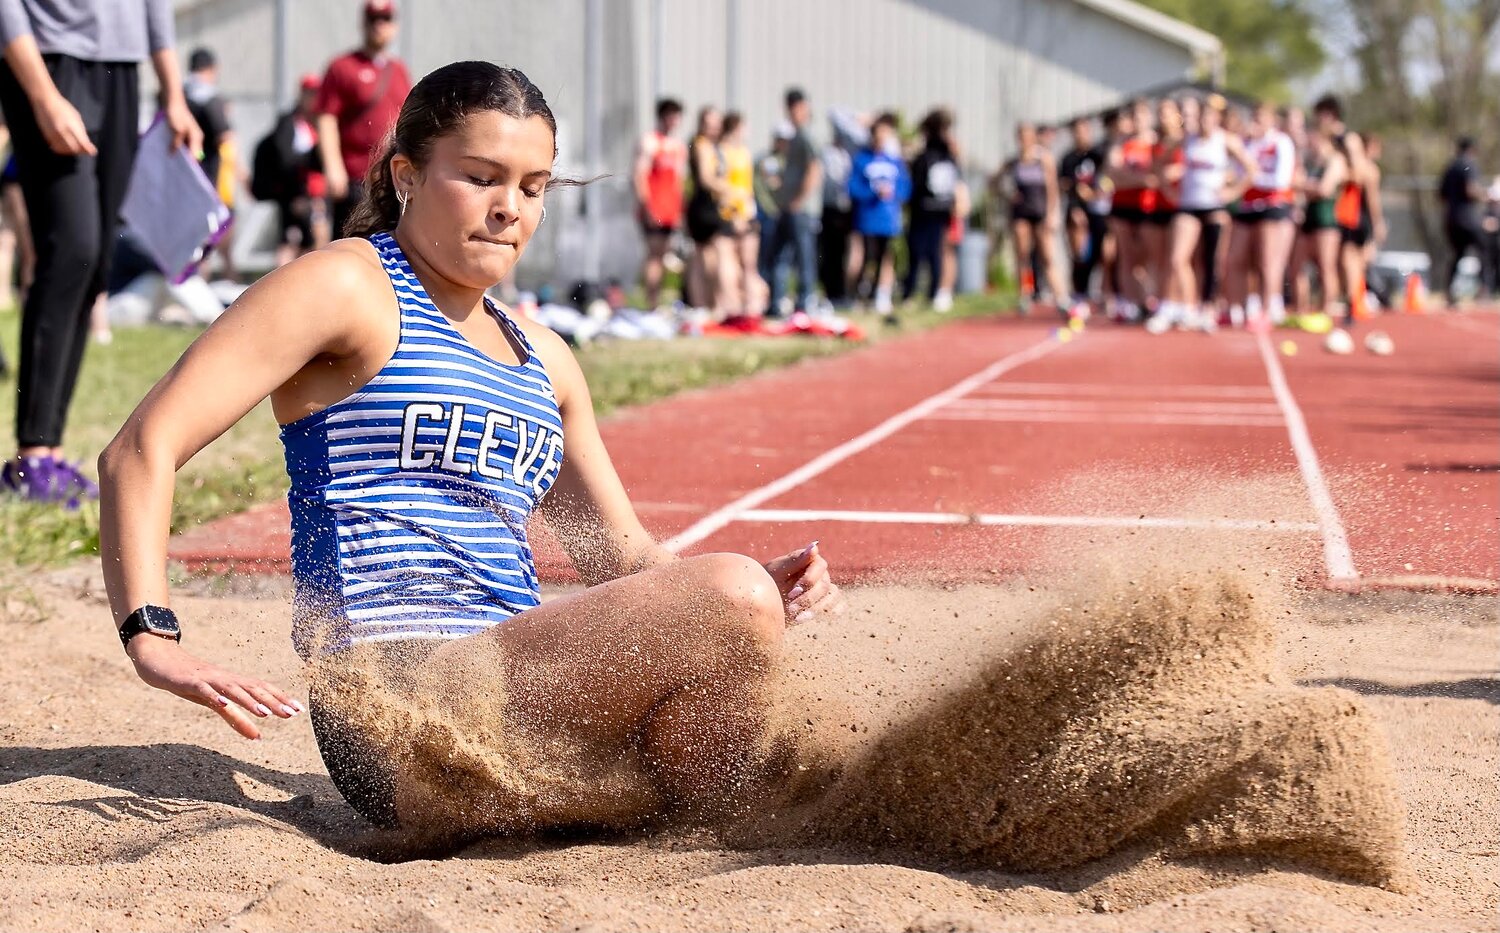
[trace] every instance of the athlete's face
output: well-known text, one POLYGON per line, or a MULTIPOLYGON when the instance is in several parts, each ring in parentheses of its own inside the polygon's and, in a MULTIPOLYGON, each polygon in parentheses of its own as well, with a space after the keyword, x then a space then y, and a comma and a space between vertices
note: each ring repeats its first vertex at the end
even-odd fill
POLYGON ((1024 150, 1031 148, 1037 142, 1038 136, 1036 129, 1029 124, 1022 124, 1017 127, 1017 139, 1020 147, 1024 150))
POLYGON ((420 171, 402 155, 392 159, 392 171, 398 191, 409 192, 408 207, 399 227, 422 246, 424 255, 451 283, 480 290, 499 282, 511 272, 540 221, 547 184, 551 178, 555 143, 553 132, 539 115, 520 120, 492 110, 469 115, 454 131, 435 140, 426 164, 420 171))

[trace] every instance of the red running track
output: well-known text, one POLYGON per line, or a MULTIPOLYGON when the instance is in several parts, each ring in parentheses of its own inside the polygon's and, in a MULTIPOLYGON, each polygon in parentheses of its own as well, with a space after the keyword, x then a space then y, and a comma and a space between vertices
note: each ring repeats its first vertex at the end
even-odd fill
MULTIPOLYGON (((1377 324, 1395 338, 1395 356, 1333 356, 1312 335, 1174 334, 1154 338, 1136 329, 1100 326, 1064 343, 1049 325, 1006 318, 968 322, 634 409, 603 424, 605 440, 648 529, 681 551, 736 550, 769 557, 818 537, 846 580, 897 574, 934 579, 987 579, 1037 568, 1047 535, 1058 526, 1161 534, 1206 527, 1227 535, 1274 535, 1304 559, 1307 575, 1339 587, 1382 586, 1489 588, 1500 572, 1500 316, 1387 316, 1377 324)), ((286 507, 277 504, 211 523, 174 541, 172 556, 192 570, 287 571, 286 507)), ((545 580, 567 581, 572 571, 545 529, 537 529, 537 555, 545 580)))

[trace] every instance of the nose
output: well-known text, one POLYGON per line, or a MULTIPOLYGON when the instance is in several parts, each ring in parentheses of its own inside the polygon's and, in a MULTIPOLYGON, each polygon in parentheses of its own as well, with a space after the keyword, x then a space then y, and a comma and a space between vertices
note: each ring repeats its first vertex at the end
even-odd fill
POLYGON ((492 216, 503 226, 508 226, 520 219, 520 190, 514 186, 503 185, 496 187, 497 194, 491 208, 492 216))

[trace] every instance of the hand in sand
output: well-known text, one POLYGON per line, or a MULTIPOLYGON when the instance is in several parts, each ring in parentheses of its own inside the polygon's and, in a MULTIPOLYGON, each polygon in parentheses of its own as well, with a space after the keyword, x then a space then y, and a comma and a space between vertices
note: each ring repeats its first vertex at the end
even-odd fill
POLYGON ((241 735, 251 740, 260 738, 260 732, 251 717, 265 718, 274 715, 288 719, 304 710, 302 704, 264 681, 238 674, 196 658, 184 651, 177 642, 150 635, 141 635, 132 639, 127 652, 134 663, 137 673, 145 683, 214 710, 241 735))
POLYGON ((844 597, 839 587, 831 581, 827 562, 818 550, 818 542, 814 541, 804 548, 764 563, 765 568, 776 583, 783 597, 788 625, 809 622, 821 615, 837 614, 844 609, 844 597))

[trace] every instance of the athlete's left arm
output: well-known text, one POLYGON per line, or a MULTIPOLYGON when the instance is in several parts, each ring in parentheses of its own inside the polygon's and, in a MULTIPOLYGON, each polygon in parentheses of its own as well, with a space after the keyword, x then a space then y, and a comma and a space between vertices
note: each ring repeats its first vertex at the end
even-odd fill
POLYGON ((1371 182, 1365 190, 1365 195, 1368 201, 1373 237, 1377 246, 1385 244, 1388 230, 1383 208, 1383 204, 1380 187, 1381 183, 1381 172, 1379 166, 1371 162, 1369 169, 1371 182))
POLYGON ((1057 166, 1054 156, 1049 152, 1044 151, 1042 155, 1044 170, 1046 205, 1046 215, 1045 224, 1049 229, 1058 227, 1060 223, 1059 196, 1059 186, 1057 166))
POLYGON ((564 427, 564 459, 558 478, 540 507, 586 585, 594 585, 676 559, 650 536, 639 520, 601 439, 589 389, 577 361, 560 336, 538 325, 524 325, 552 380, 564 427))

